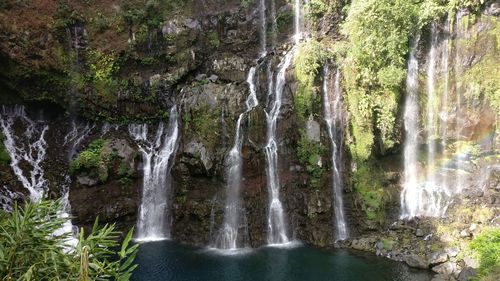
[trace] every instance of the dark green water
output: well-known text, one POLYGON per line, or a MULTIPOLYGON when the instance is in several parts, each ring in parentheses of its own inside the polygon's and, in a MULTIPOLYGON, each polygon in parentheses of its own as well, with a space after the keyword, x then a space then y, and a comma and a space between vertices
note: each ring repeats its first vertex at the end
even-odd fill
POLYGON ((359 254, 343 250, 327 251, 305 246, 298 246, 290 248, 280 248, 266 247, 230 255, 211 250, 190 247, 169 241, 161 241, 141 244, 137 260, 138 266, 131 280, 140 281, 241 281, 245 280, 258 281, 300 281, 320 281, 324 280, 347 281, 387 281, 391 280, 410 281, 427 281, 431 279, 431 274, 426 271, 413 270, 402 264, 378 257, 359 254))

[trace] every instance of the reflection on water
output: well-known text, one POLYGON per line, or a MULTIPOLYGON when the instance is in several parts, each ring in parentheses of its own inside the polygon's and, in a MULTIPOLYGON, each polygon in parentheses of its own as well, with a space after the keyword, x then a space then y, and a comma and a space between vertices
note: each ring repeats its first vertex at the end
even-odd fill
POLYGON ((186 246, 170 241, 161 241, 142 244, 136 260, 138 266, 131 280, 138 281, 251 281, 295 281, 311 280, 320 281, 324 280, 347 281, 367 280, 374 281, 408 281, 429 281, 432 275, 426 271, 413 270, 402 264, 377 257, 360 254, 342 250, 328 251, 301 245, 289 248, 265 247, 251 251, 243 251, 239 254, 227 254, 216 251, 186 246))

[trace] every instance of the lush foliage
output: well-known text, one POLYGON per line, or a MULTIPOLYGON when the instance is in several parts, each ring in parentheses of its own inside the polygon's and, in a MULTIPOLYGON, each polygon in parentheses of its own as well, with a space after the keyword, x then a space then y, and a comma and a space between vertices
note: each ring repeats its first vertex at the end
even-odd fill
POLYGON ((129 247, 132 236, 132 231, 129 232, 120 248, 118 243, 119 233, 115 231, 113 225, 109 225, 99 228, 96 221, 92 230, 87 237, 81 229, 76 246, 72 246, 67 242, 72 238, 70 233, 59 233, 69 218, 62 218, 59 213, 63 207, 60 201, 47 201, 37 203, 26 203, 23 207, 15 206, 12 213, 0 213, 0 275, 6 280, 78 280, 82 281, 97 280, 129 280, 132 272, 136 266, 132 264, 137 251, 137 245, 129 247), (116 253, 115 249, 120 249, 116 253))
POLYGON ((480 261, 479 277, 484 277, 485 281, 489 277, 500 276, 500 229, 491 229, 484 232, 474 238, 470 245, 470 248, 477 253, 480 261))
POLYGON ((87 149, 83 151, 74 159, 70 163, 70 173, 73 174, 84 171, 89 172, 93 176, 98 177, 101 182, 105 182, 108 177, 108 164, 110 156, 105 154, 103 148, 106 141, 102 139, 98 139, 90 143, 87 149))
POLYGON ((323 155, 325 150, 321 143, 309 140, 305 132, 302 129, 300 132, 300 137, 299 141, 297 145, 297 155, 300 163, 305 166, 307 174, 309 174, 308 183, 311 188, 317 189, 321 187, 321 179, 323 175, 324 170, 322 166, 321 160, 321 156, 323 155))
POLYGON ((357 167, 357 171, 353 175, 355 190, 359 196, 359 201, 357 202, 365 213, 368 219, 374 221, 380 221, 383 219, 384 195, 384 190, 380 184, 381 180, 379 176, 382 172, 374 166, 367 163, 363 163, 357 167))
POLYGON ((370 149, 374 135, 374 126, 380 131, 380 137, 384 145, 388 148, 392 147, 397 141, 394 132, 395 116, 405 74, 406 64, 405 57, 408 51, 408 39, 415 30, 418 22, 418 7, 411 1, 402 0, 390 1, 369 0, 353 2, 346 20, 343 26, 344 33, 349 36, 349 47, 346 51, 346 57, 344 63, 344 73, 347 91, 347 104, 353 118, 353 126, 357 128, 352 131, 355 143, 353 150, 357 151, 356 156, 365 161, 370 154, 370 149), (362 145, 357 142, 366 139, 362 145))
POLYGON ((473 48, 480 44, 485 48, 491 45, 491 51, 478 62, 469 69, 460 77, 459 82, 467 89, 466 93, 470 96, 477 98, 483 95, 488 99, 492 108, 498 112, 500 112, 500 70, 498 66, 500 62, 500 56, 498 55, 500 46, 500 22, 495 17, 491 21, 492 28, 487 32, 483 32, 474 36, 465 42, 460 42, 467 47, 473 48))

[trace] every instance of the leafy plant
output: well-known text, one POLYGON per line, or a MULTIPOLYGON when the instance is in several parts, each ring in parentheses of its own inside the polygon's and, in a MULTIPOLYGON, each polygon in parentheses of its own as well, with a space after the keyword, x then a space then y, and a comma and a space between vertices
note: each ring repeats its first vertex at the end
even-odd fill
POLYGON ((93 176, 97 176, 101 182, 105 182, 108 177, 108 167, 110 160, 110 155, 106 155, 103 151, 105 140, 101 139, 97 139, 90 143, 88 148, 83 151, 74 159, 70 162, 69 169, 71 174, 75 174, 78 172, 86 172, 93 176))
POLYGON ((129 246, 132 236, 133 230, 129 231, 118 252, 114 250, 119 247, 117 240, 120 234, 114 230, 114 225, 109 225, 99 228, 97 219, 88 237, 84 235, 83 228, 80 232, 76 246, 70 246, 68 242, 72 237, 71 233, 60 233, 64 225, 70 218, 59 216, 63 206, 60 200, 43 200, 38 203, 27 202, 21 207, 16 205, 11 213, 0 212, 0 275, 6 280, 78 280, 82 281, 95 280, 129 280, 132 272, 136 266, 132 264, 137 252, 138 245, 129 246))
POLYGON ((470 244, 470 248, 477 253, 480 261, 479 276, 482 280, 490 280, 488 278, 496 276, 498 277, 500 273, 500 229, 490 229, 492 230, 487 230, 482 233, 474 238, 474 239, 470 244))

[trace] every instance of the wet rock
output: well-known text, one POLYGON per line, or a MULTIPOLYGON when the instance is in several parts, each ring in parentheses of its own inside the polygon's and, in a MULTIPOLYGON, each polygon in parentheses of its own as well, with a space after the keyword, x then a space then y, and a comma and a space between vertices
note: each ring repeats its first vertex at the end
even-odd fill
POLYGON ((465 267, 465 268, 461 270, 457 278, 458 281, 468 281, 472 279, 473 277, 477 275, 477 271, 473 268, 469 267, 465 267))
POLYGON ((448 275, 438 274, 434 276, 431 280, 432 281, 453 281, 456 280, 452 277, 448 275))
POLYGON ((77 181, 80 185, 89 186, 89 187, 94 186, 98 183, 98 180, 94 178, 92 178, 88 176, 77 176, 77 181))
POLYGON ((429 263, 431 266, 443 263, 447 261, 448 259, 448 254, 444 252, 438 252, 430 255, 429 259, 429 263))
POLYGON ((307 121, 306 124, 306 132, 307 138, 311 141, 316 142, 320 142, 320 124, 316 121, 314 120, 312 114, 307 121))
POLYGON ((190 163, 189 164, 193 169, 193 171, 199 171, 195 174, 207 174, 211 169, 213 165, 212 158, 208 152, 203 144, 199 142, 191 142, 186 145, 184 152, 185 154, 182 162, 190 163))
POLYGON ((447 255, 450 257, 456 257, 458 255, 459 251, 458 249, 454 248, 448 248, 446 251, 447 255))
POLYGON ((492 16, 496 16, 500 15, 500 3, 494 3, 496 2, 490 4, 486 9, 484 13, 487 15, 492 16))
POLYGON ((404 256, 404 261, 411 267, 417 268, 426 269, 429 267, 429 264, 426 258, 422 256, 414 254, 413 254, 405 257, 404 256))
POLYGON ((465 256, 464 256, 463 260, 467 268, 468 267, 475 268, 479 268, 480 264, 478 260, 471 257, 467 255, 465 256))
POLYGON ((228 54, 223 57, 218 59, 213 60, 213 67, 212 65, 213 70, 221 79, 233 81, 244 81, 246 77, 246 68, 247 66, 245 61, 243 58, 228 54))
POLYGON ((456 266, 454 263, 450 262, 446 262, 439 265, 432 267, 432 270, 437 273, 445 275, 452 275, 455 270, 456 266))
POLYGON ((213 83, 217 82, 218 78, 218 76, 216 75, 211 75, 209 78, 208 76, 208 80, 213 83))

